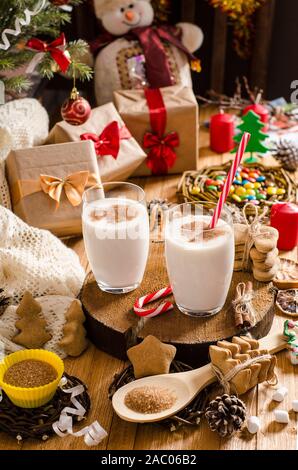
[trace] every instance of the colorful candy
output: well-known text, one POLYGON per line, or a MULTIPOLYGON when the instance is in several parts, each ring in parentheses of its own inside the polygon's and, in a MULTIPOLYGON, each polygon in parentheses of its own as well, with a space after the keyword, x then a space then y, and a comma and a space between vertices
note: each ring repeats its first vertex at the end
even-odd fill
POLYGON ((264 182, 266 179, 266 177, 264 176, 260 176, 255 180, 258 182, 264 182))
POLYGON ((254 184, 250 182, 248 182, 244 184, 244 187, 247 189, 253 189, 254 188, 254 184))
POLYGON ((191 194, 196 195, 198 195, 200 192, 200 188, 197 186, 196 186, 192 188, 191 193, 191 194))
POLYGON ((255 190, 253 189, 248 189, 247 192, 248 195, 252 195, 255 196, 256 194, 255 190))
POLYGON ((277 188, 272 186, 269 186, 267 189, 267 194, 271 196, 274 195, 278 194, 277 193, 277 188))
MULTIPOLYGON (((283 200, 282 196, 286 194, 286 189, 280 186, 273 180, 271 176, 266 177, 260 169, 240 166, 235 174, 235 178, 229 192, 229 197, 234 201, 243 205, 248 201, 258 206, 262 201, 271 200, 283 200)), ((207 190, 215 192, 220 197, 226 179, 226 175, 220 174, 211 178, 207 178, 204 186, 206 191, 207 190)), ((198 195, 201 190, 195 186, 192 190, 192 194, 198 195)))
POLYGON ((238 187, 237 187, 235 191, 235 192, 238 196, 242 196, 246 194, 246 189, 242 186, 238 187))

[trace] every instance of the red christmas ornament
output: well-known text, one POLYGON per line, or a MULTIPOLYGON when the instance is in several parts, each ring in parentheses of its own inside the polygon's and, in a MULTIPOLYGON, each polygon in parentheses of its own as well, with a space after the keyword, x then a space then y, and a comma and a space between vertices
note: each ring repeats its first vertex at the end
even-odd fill
POLYGON ((255 104, 248 105, 243 111, 243 116, 247 114, 250 110, 254 111, 260 118, 261 122, 265 124, 262 130, 262 132, 267 132, 269 128, 269 113, 268 109, 264 106, 258 103, 253 103, 255 104))
POLYGON ((278 245, 277 244, 278 249, 282 250, 289 251, 295 248, 298 244, 298 205, 291 203, 277 203, 272 206, 271 211, 270 225, 278 230, 279 234, 278 245))
POLYGON ((210 122, 210 147, 214 152, 221 153, 229 152, 233 149, 235 145, 233 140, 235 129, 234 118, 231 114, 224 113, 222 109, 219 114, 213 115, 210 122))
POLYGON ((83 124, 87 121, 90 116, 91 110, 91 106, 87 100, 80 96, 76 88, 74 88, 71 93, 70 97, 63 104, 61 110, 61 115, 64 121, 65 121, 69 124, 74 126, 78 126, 83 124))

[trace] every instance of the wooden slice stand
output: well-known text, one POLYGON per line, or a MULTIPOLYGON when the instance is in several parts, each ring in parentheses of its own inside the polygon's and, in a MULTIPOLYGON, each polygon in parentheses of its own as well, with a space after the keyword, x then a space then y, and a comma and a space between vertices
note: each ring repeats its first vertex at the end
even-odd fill
MULTIPOLYGON (((252 280, 256 294, 253 303, 256 314, 257 324, 249 331, 254 338, 259 339, 267 335, 271 328, 274 312, 275 294, 268 284, 255 281, 250 273, 235 272, 233 278, 226 304, 220 313, 210 318, 196 319, 184 315, 176 308, 155 318, 147 319, 144 327, 137 336, 139 341, 150 334, 156 336, 162 341, 175 345, 177 349, 177 359, 193 366, 198 367, 207 363, 209 346, 219 340, 228 339, 240 333, 235 327, 231 302, 235 295, 235 289, 237 284, 242 281, 252 280)), ((103 293, 98 287, 92 274, 87 275, 81 294, 81 300, 87 317, 86 324, 89 338, 100 349, 120 359, 126 359, 127 339, 132 328, 135 328, 138 322, 138 317, 133 313, 132 306, 137 298, 166 286, 169 282, 164 261, 164 244, 152 243, 148 264, 142 285, 134 292, 124 295, 115 295, 103 293)))

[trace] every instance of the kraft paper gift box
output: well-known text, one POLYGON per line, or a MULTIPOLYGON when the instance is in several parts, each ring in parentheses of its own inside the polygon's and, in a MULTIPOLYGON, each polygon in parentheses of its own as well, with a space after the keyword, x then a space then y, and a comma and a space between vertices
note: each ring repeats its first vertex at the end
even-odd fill
POLYGON ((77 126, 73 126, 63 121, 56 124, 50 133, 46 143, 54 144, 75 141, 80 141, 82 137, 92 140, 96 149, 99 171, 102 182, 117 181, 122 181, 127 179, 145 159, 146 155, 139 145, 129 132, 112 102, 92 110, 90 118, 83 125, 77 126))
POLYGON ((43 229, 48 229, 56 235, 65 237, 81 235, 82 231, 81 215, 82 209, 82 195, 84 190, 100 182, 96 156, 93 144, 89 141, 83 142, 43 146, 11 151, 6 161, 6 170, 13 207, 13 212, 30 225, 43 229))
POLYGON ((166 173, 173 174, 181 173, 187 170, 197 170, 198 150, 199 146, 198 139, 199 126, 198 117, 198 105, 192 90, 182 85, 176 85, 158 90, 121 90, 114 93, 115 105, 129 130, 148 155, 146 161, 135 171, 134 175, 139 176, 154 174, 162 174, 166 173))

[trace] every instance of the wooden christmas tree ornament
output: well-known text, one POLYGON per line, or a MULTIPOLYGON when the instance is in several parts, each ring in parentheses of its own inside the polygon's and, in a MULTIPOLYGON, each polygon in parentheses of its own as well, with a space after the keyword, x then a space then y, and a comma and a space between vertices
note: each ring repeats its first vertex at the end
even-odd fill
MULTIPOLYGON (((234 139, 236 143, 240 143, 242 136, 244 132, 248 132, 251 134, 251 138, 247 146, 246 151, 251 153, 250 158, 245 160, 245 163, 254 163, 258 160, 254 157, 253 153, 266 153, 269 149, 264 145, 263 141, 267 139, 268 135, 263 132, 264 124, 260 119, 260 118, 254 111, 250 110, 249 112, 242 117, 242 123, 237 127, 240 131, 240 133, 236 135, 234 139)), ((232 151, 236 152, 237 148, 232 151)))

